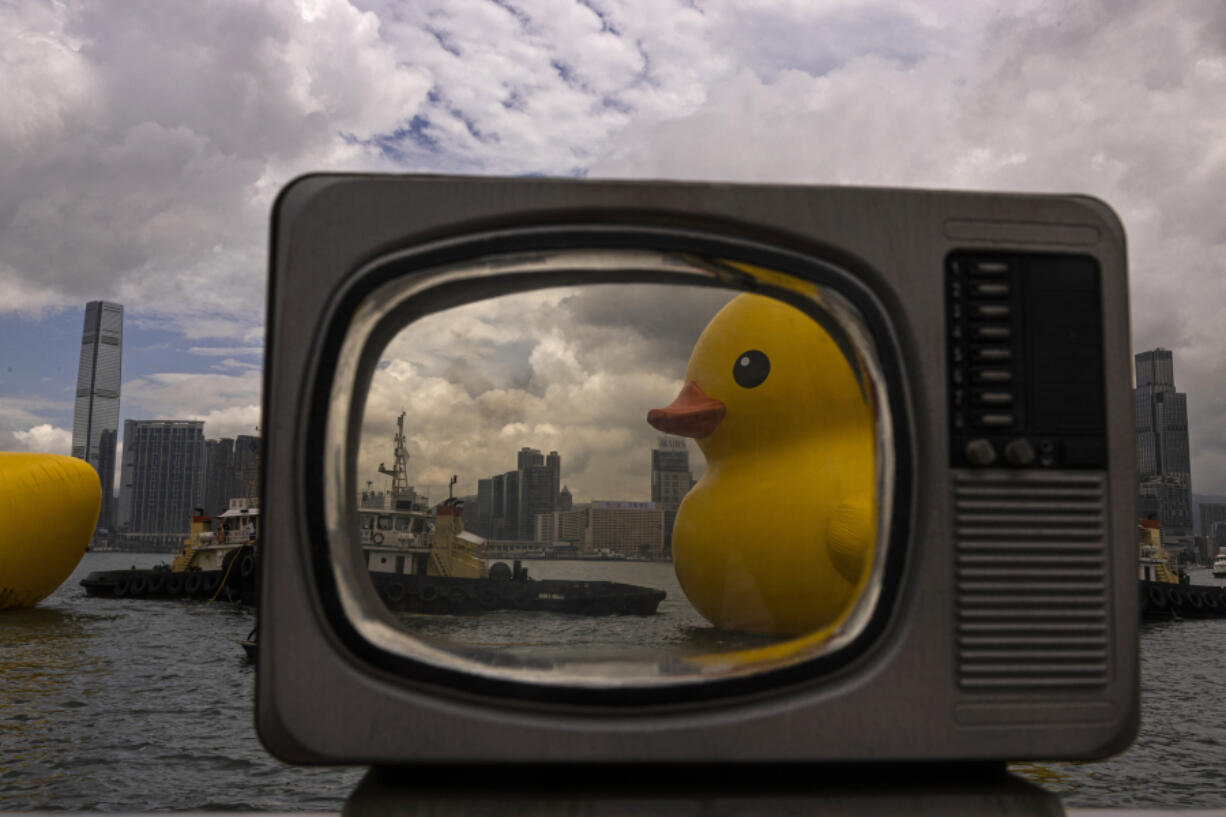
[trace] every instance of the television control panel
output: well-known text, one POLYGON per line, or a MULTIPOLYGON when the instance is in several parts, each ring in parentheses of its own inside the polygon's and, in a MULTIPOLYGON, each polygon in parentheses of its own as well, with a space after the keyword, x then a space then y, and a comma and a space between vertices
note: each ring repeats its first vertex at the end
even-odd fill
POLYGON ((950 461, 954 467, 1042 469, 1051 468, 1104 468, 1108 463, 1100 275, 1097 262, 1089 256, 965 251, 952 253, 946 259, 947 340, 949 383, 950 461))

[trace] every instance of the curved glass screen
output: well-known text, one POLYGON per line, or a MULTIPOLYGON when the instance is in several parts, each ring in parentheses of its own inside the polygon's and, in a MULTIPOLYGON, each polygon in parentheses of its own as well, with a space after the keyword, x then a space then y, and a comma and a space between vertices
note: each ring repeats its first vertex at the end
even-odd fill
POLYGON ((892 487, 891 426, 876 354, 861 317, 839 293, 799 278, 726 260, 664 253, 596 250, 501 256, 404 277, 373 293, 357 312, 345 341, 328 424, 327 493, 332 561, 346 614, 365 639, 401 657, 476 675, 537 684, 619 687, 690 683, 755 673, 835 652, 855 639, 877 604, 892 487))

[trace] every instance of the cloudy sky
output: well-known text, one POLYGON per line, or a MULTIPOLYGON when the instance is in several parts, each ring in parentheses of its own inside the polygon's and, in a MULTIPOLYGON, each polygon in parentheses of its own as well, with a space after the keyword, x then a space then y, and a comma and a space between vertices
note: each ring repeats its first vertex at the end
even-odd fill
MULTIPOLYGON (((979 2, 670 2, 666 0, 453 0, 445 2, 203 0, 194 4, 38 2, 0 4, 0 83, 6 99, 0 139, 0 449, 67 451, 84 302, 115 299, 126 307, 122 417, 204 419, 209 437, 249 433, 258 425, 267 217, 276 190, 299 173, 324 169, 740 180, 1090 193, 1111 202, 1129 230, 1135 348, 1173 348, 1178 386, 1189 394, 1195 491, 1226 494, 1226 359, 1217 336, 1226 319, 1226 104, 1226 5, 1219 2, 1015 2, 1001 9, 979 2)), ((545 364, 551 347, 522 338, 527 365, 545 364)), ((573 334, 602 324, 577 307, 567 312, 573 334)), ((592 441, 590 449, 562 453, 575 465, 609 441, 592 441)))

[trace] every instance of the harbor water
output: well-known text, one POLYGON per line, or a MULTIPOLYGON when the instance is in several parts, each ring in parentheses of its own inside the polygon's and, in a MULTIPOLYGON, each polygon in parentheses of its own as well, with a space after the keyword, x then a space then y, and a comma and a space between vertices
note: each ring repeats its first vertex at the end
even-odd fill
MULTIPOLYGON (((89 571, 154 566, 169 557, 158 554, 88 553, 71 578, 38 608, 0 613, 0 811, 61 810, 144 811, 200 810, 337 811, 364 771, 358 768, 294 768, 272 759, 258 742, 253 723, 254 670, 236 641, 245 637, 255 623, 253 610, 225 603, 88 598, 78 583, 89 571)), ((1226 697, 1219 649, 1226 643, 1226 619, 1148 624, 1143 628, 1143 726, 1137 745, 1118 758, 1093 764, 1016 764, 1014 771, 1057 792, 1072 807, 1226 808, 1220 771, 1226 738, 1226 697)), ((684 601, 669 564, 638 562, 542 562, 527 563, 534 578, 597 578, 657 587, 670 593, 651 619, 589 618, 532 613, 502 613, 476 620, 445 617, 415 623, 434 636, 499 643, 515 634, 517 649, 544 649, 564 639, 586 641, 609 650, 630 649, 647 626, 656 639, 709 650, 738 645, 708 628, 684 601)), ((1192 575, 1197 584, 1223 583, 1202 570, 1192 575)))

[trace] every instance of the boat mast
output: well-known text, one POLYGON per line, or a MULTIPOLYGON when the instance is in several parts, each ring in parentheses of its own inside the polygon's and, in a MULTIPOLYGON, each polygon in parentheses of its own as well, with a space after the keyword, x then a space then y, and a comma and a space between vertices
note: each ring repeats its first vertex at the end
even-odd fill
POLYGON ((394 438, 395 444, 395 457, 393 469, 389 470, 381 462, 378 471, 382 474, 392 476, 391 498, 393 505, 398 498, 408 495, 407 470, 407 463, 409 456, 405 444, 405 438, 403 428, 405 413, 403 409, 397 420, 397 433, 394 438))

